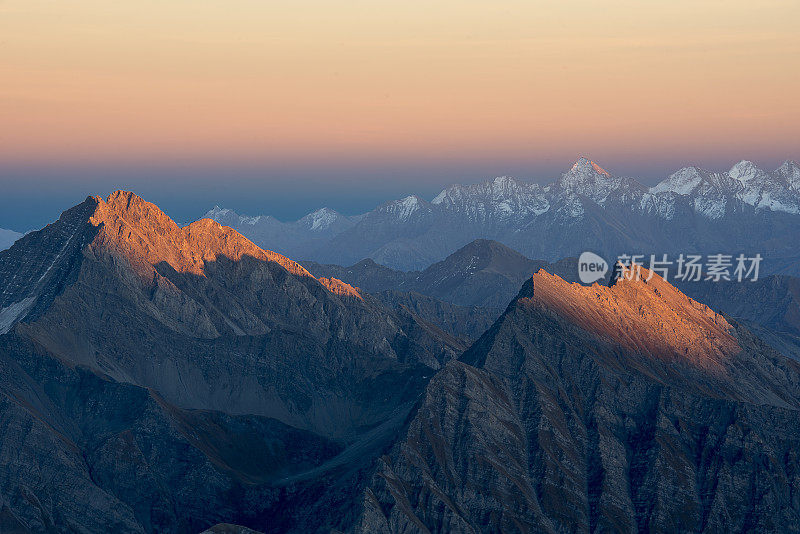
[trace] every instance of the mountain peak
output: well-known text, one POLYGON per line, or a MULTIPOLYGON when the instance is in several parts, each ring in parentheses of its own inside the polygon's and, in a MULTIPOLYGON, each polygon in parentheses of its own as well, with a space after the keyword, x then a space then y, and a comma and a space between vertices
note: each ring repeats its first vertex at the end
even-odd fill
POLYGON ((415 213, 421 209, 427 203, 418 196, 413 194, 400 199, 388 202, 384 204, 378 209, 391 214, 401 221, 406 221, 415 213))
POLYGON ((724 318, 706 306, 691 299, 660 277, 651 273, 642 267, 640 279, 636 280, 621 278, 611 287, 597 284, 586 286, 568 282, 541 269, 529 281, 520 293, 517 301, 519 305, 540 307, 555 313, 572 324, 597 337, 619 345, 631 352, 670 361, 683 361, 706 368, 716 368, 730 355, 740 350, 737 340, 731 333, 732 327, 724 318))
POLYGON ((748 160, 742 160, 731 167, 728 173, 730 177, 741 182, 747 182, 759 176, 765 175, 764 171, 759 168, 756 164, 748 160))
POLYGON ((519 257, 528 260, 518 252, 503 244, 497 241, 489 239, 480 238, 474 240, 452 253, 450 257, 455 257, 459 255, 474 255, 479 254, 489 256, 499 255, 504 256, 519 257))
POLYGON ((509 176, 499 176, 493 179, 469 185, 452 185, 445 189, 431 201, 431 205, 440 206, 451 212, 456 212, 474 222, 487 222, 492 219, 496 220, 507 221, 511 219, 521 219, 532 215, 538 215, 547 211, 550 207, 544 193, 538 184, 519 181, 509 176))
POLYGON ((688 166, 680 169, 669 176, 669 177, 650 188, 650 193, 672 192, 683 195, 689 195, 704 181, 704 177, 708 176, 707 172, 695 166, 688 166))
MULTIPOLYGON (((598 203, 603 203, 611 193, 625 183, 623 180, 614 177, 603 168, 587 158, 581 157, 576 162, 556 183, 556 189, 572 195, 579 195, 589 198, 598 203)), ((581 206, 572 211, 577 214, 583 212, 581 206)))
POLYGON ((247 256, 277 263, 293 274, 301 276, 311 276, 304 268, 288 258, 268 250, 261 249, 234 229, 209 218, 203 218, 182 228, 155 205, 128 191, 115 191, 105 201, 96 197, 97 205, 89 221, 93 226, 100 228, 100 233, 91 245, 110 249, 128 258, 135 270, 143 276, 149 276, 151 267, 165 262, 177 271, 204 276, 205 263, 215 261, 221 256, 237 261, 247 256))
POLYGON ((218 216, 227 214, 231 212, 231 210, 222 208, 218 205, 214 205, 204 216, 204 218, 209 218, 214 219, 218 216))
POLYGON ((298 223, 313 231, 323 231, 328 229, 344 216, 329 207, 323 207, 305 216, 298 221, 298 223))
POLYGON ((591 160, 581 155, 573 165, 570 170, 572 172, 584 174, 585 173, 594 173, 601 176, 610 177, 610 173, 591 160))
POLYGON ((787 160, 776 169, 776 174, 786 181, 789 186, 800 193, 800 164, 792 160, 787 160))
POLYGON ((515 179, 507 175, 497 176, 499 177, 494 178, 493 183, 496 186, 506 186, 510 184, 516 183, 515 179))

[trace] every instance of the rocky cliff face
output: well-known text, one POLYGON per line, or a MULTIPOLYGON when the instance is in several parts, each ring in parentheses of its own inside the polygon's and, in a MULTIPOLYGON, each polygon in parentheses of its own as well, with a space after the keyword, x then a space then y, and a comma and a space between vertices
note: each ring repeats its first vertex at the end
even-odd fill
POLYGON ((382 465, 364 496, 365 510, 358 529, 362 532, 407 532, 790 531, 800 530, 800 506, 796 489, 800 483, 800 423, 800 366, 771 350, 743 328, 728 321, 656 277, 649 282, 620 281, 612 287, 572 285, 544 272, 536 274, 497 322, 460 359, 445 366, 429 384, 404 437, 381 461, 382 465))
POLYGON ((28 234, 0 256, 0 348, 3 442, 0 448, 0 526, 23 531, 72 530, 84 532, 197 531, 216 523, 243 521, 261 531, 306 530, 343 521, 332 506, 306 506, 301 514, 286 513, 282 524, 271 525, 268 518, 296 508, 299 499, 347 501, 358 486, 359 472, 393 435, 434 370, 461 352, 465 346, 411 312, 392 312, 375 299, 336 279, 318 280, 292 260, 257 247, 235 231, 208 219, 180 228, 156 207, 130 193, 116 192, 107 199, 90 198, 41 231, 28 234))

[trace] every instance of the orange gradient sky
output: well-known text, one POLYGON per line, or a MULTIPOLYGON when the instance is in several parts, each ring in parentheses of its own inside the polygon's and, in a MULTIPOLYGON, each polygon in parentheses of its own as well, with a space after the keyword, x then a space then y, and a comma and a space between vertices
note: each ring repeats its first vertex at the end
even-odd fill
POLYGON ((565 167, 577 154, 588 153, 603 163, 668 154, 683 161, 706 158, 798 159, 800 132, 800 1, 629 1, 349 1, 181 0, 155 1, 74 0, 68 1, 0 0, 0 164, 209 160, 217 162, 359 159, 387 160, 462 158, 466 161, 563 157, 565 167))

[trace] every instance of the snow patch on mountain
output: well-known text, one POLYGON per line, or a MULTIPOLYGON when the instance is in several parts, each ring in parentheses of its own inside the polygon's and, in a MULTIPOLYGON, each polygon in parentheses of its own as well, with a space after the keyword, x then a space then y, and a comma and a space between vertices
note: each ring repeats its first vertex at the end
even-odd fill
POLYGON ((400 209, 399 214, 401 220, 406 220, 414 213, 420 209, 420 198, 414 195, 410 195, 401 200, 398 205, 400 209))
POLYGON ((457 213, 473 222, 485 222, 491 220, 506 221, 539 215, 549 210, 550 205, 545 193, 538 184, 522 182, 507 176, 501 176, 490 181, 469 185, 451 185, 434 198, 432 203, 451 213, 457 213))
POLYGON ((800 166, 796 161, 787 160, 776 170, 776 174, 779 178, 781 180, 785 182, 789 188, 800 193, 800 166))
POLYGON ((344 217, 336 211, 326 207, 317 210, 301 218, 298 222, 302 225, 313 231, 322 231, 331 228, 339 219, 344 217))
POLYGON ((16 322, 26 314, 35 301, 35 296, 30 296, 22 300, 0 309, 0 335, 7 333, 16 322))
POLYGON ((682 195, 690 195, 703 181, 703 177, 700 170, 696 167, 685 167, 674 173, 666 179, 650 189, 650 192, 655 194, 667 192, 673 192, 682 195))
POLYGON ((565 192, 586 197, 600 204, 604 203, 610 194, 621 187, 622 182, 620 178, 613 176, 600 166, 584 157, 580 157, 576 162, 555 184, 555 188, 565 192))

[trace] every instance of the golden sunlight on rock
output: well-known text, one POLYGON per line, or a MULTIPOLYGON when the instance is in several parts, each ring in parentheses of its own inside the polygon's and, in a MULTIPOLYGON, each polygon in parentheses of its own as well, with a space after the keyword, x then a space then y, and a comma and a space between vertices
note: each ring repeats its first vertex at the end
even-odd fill
POLYGON ((333 293, 340 296, 352 297, 363 300, 359 289, 348 284, 336 278, 326 278, 319 278, 319 282, 333 293))
POLYGON ((201 219, 183 228, 179 226, 156 206, 130 192, 116 191, 105 200, 96 196, 97 207, 90 223, 100 228, 100 238, 105 245, 115 249, 129 259, 141 275, 149 276, 151 267, 165 262, 177 271, 203 276, 206 262, 215 262, 221 255, 233 261, 239 261, 246 256, 277 263, 293 274, 311 277, 307 270, 295 262, 281 255, 260 248, 234 230, 209 219, 201 219))
POLYGON ((723 316, 688 297, 655 274, 648 282, 649 271, 642 267, 640 280, 621 279, 611 287, 597 285, 587 286, 568 282, 541 269, 533 277, 533 295, 529 298, 520 299, 523 306, 527 303, 545 306, 590 333, 618 344, 630 351, 668 360, 681 360, 707 368, 717 368, 726 357, 741 350, 737 341, 731 334, 732 327, 723 316))

